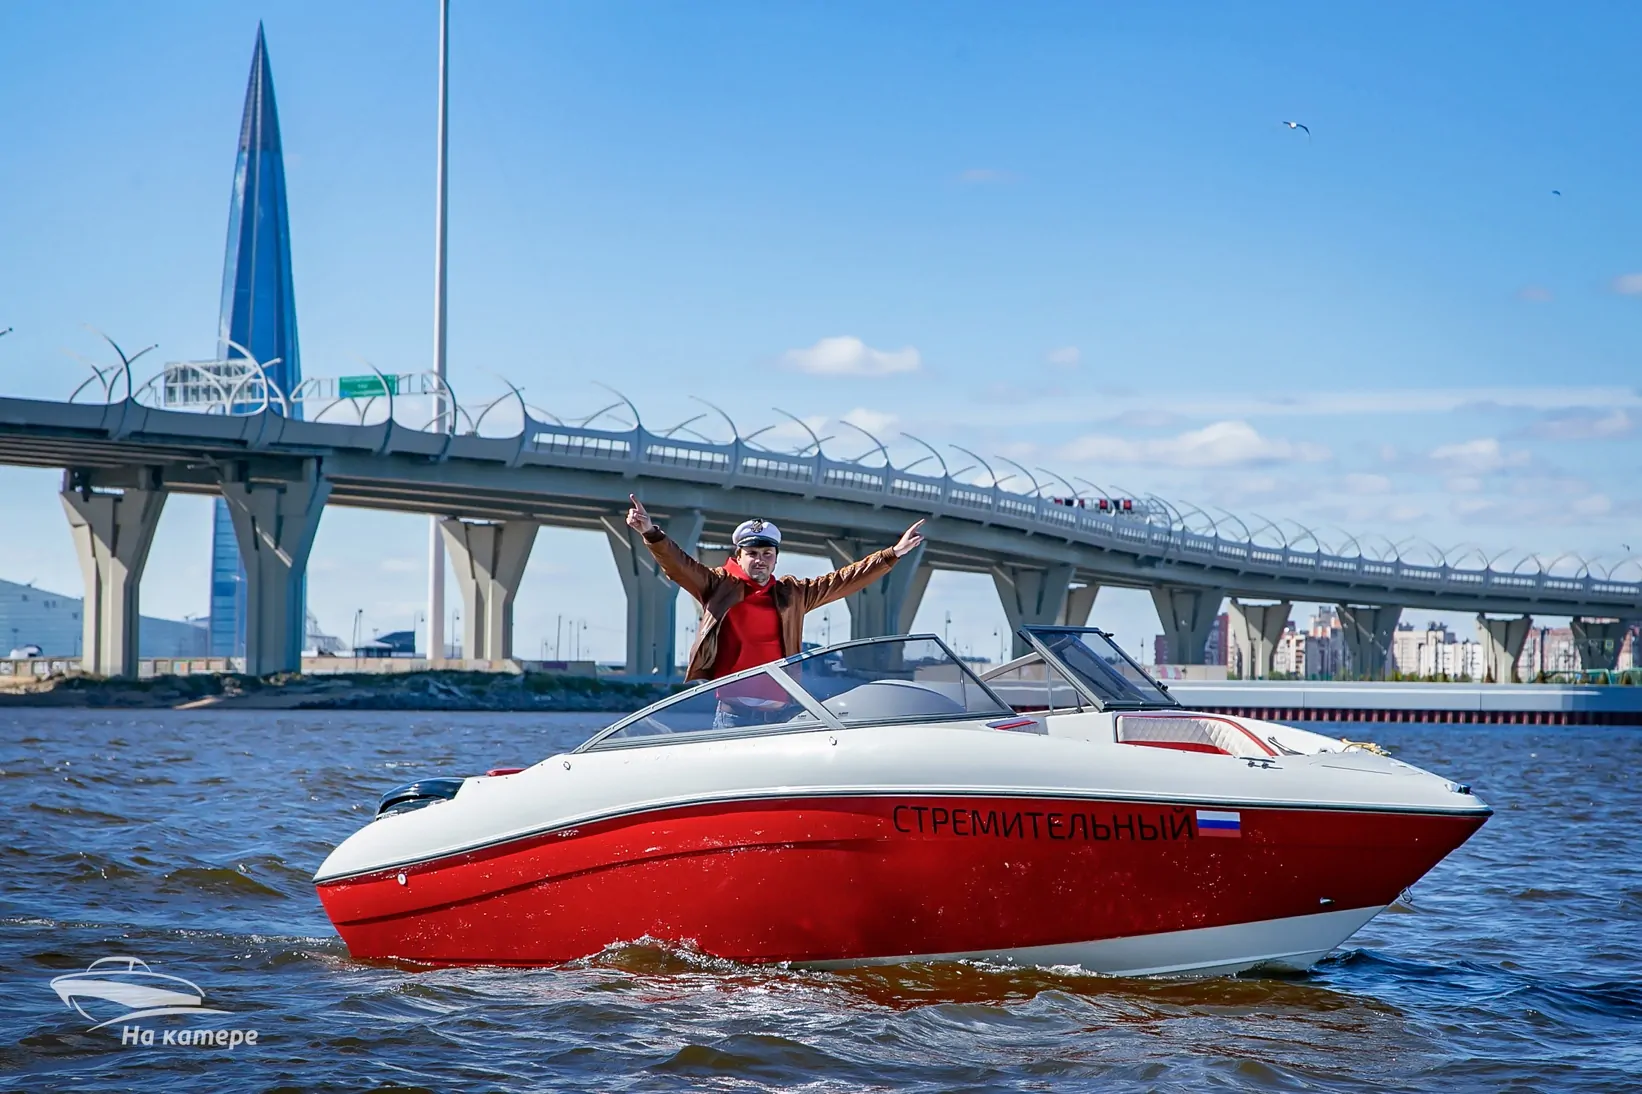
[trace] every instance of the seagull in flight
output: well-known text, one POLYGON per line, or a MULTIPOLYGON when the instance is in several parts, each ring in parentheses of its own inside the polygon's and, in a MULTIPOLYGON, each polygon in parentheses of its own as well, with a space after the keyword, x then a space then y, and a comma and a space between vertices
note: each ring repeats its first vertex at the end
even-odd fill
POLYGON ((1292 130, 1303 130, 1309 139, 1311 135, 1309 128, 1305 125, 1296 121, 1284 121, 1282 124, 1292 130))

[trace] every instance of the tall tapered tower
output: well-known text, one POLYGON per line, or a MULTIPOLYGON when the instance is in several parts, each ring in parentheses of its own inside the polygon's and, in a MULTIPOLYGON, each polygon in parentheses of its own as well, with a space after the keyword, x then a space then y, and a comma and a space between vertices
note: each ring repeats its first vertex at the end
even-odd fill
MULTIPOLYGON (((268 367, 270 377, 283 393, 292 394, 301 380, 284 168, 274 90, 263 29, 259 23, 245 101, 231 199, 220 309, 218 358, 240 358, 241 349, 268 367)), ((225 503, 219 499, 214 512, 209 633, 212 656, 244 656, 246 645, 245 578, 232 523, 225 503)))

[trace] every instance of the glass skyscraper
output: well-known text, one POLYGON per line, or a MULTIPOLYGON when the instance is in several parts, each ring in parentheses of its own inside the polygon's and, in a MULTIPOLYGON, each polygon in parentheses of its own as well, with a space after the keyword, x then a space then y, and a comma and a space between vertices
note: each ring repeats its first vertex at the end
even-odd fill
MULTIPOLYGON (((291 263, 286 188, 275 98, 263 30, 259 24, 246 96, 232 192, 220 312, 218 358, 225 360, 242 356, 230 341, 267 366, 270 378, 286 395, 294 392, 301 379, 291 263)), ((217 656, 244 656, 246 647, 245 577, 227 504, 218 498, 214 513, 209 624, 210 654, 217 656)))

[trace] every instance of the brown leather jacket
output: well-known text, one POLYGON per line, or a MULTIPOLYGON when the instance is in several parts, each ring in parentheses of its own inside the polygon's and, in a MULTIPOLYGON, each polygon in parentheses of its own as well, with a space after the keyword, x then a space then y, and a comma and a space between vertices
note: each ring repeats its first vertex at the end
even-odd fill
MULTIPOLYGON (((741 601, 745 593, 745 583, 721 569, 706 566, 684 550, 658 528, 653 528, 642 537, 664 573, 703 606, 701 625, 688 657, 687 680, 708 680, 717 654, 719 628, 728 611, 741 601)), ((771 595, 778 613, 783 656, 791 656, 801 649, 804 616, 810 611, 853 594, 887 574, 898 560, 892 548, 887 548, 817 578, 775 577, 771 595)))

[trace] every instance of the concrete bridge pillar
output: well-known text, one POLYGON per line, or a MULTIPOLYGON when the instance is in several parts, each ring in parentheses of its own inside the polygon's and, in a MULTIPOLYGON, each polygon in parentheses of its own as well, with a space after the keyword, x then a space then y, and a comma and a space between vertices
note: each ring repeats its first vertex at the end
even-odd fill
POLYGON ((136 676, 139 651, 139 583, 167 495, 160 489, 127 489, 120 493, 93 492, 82 474, 66 471, 61 496, 81 566, 85 589, 82 616, 82 670, 104 676, 136 676))
POLYGON ((1571 621, 1572 636, 1582 669, 1614 669, 1630 622, 1619 620, 1598 620, 1575 617, 1571 621))
POLYGON ((1507 619, 1492 619, 1479 612, 1477 619, 1478 642, 1483 646, 1484 662, 1484 679, 1489 682, 1514 682, 1518 680, 1517 665, 1532 624, 1532 618, 1528 615, 1507 619))
MULTIPOLYGON (((515 520, 491 523, 445 518, 438 523, 457 579, 463 603, 463 655, 465 659, 505 660, 513 656, 513 611, 515 598, 540 525, 533 521, 515 520)), ((444 651, 429 651, 430 657, 441 658, 444 651)))
MULTIPOLYGON (((902 558, 886 576, 845 599, 850 614, 851 640, 905 634, 910 630, 933 571, 924 561, 925 546, 921 544, 902 558)), ((827 546, 829 558, 835 567, 841 567, 866 557, 882 547, 881 542, 856 539, 828 539, 827 546)))
POLYGON ((1228 603, 1229 613, 1228 625, 1229 645, 1227 660, 1228 669, 1244 679, 1267 679, 1272 673, 1276 646, 1288 622, 1292 606, 1290 602, 1271 604, 1246 604, 1233 597, 1228 603))
POLYGON ((1073 627, 1083 627, 1087 626, 1100 587, 1096 583, 1069 587, 1064 607, 1056 623, 1073 627))
POLYGON ((1042 570, 1013 565, 994 565, 991 571, 1011 631, 1014 655, 1021 656, 1031 648, 1015 633, 1022 625, 1054 625, 1065 620, 1073 566, 1057 563, 1042 570))
POLYGON ((1360 679, 1384 679, 1391 662, 1391 647, 1402 608, 1397 606, 1357 606, 1337 604, 1337 611, 1354 674, 1360 679))
POLYGON ((219 486, 232 521, 246 577, 246 673, 259 676, 300 670, 305 625, 303 596, 305 571, 311 547, 330 489, 317 460, 307 460, 298 479, 277 481, 256 480, 247 477, 225 478, 219 486))
MULTIPOLYGON (((626 595, 626 672, 631 675, 671 677, 676 673, 676 611, 678 587, 665 577, 639 534, 631 530, 620 517, 608 516, 601 518, 626 595)), ((685 510, 658 522, 669 537, 686 550, 695 553, 704 525, 704 516, 700 510, 685 510)))
POLYGON ((1223 590, 1181 586, 1163 585, 1151 590, 1168 649, 1169 664, 1204 664, 1207 640, 1217 618, 1224 595, 1223 590))
POLYGON ((728 547, 697 545, 694 552, 695 556, 702 564, 712 568, 723 568, 728 562, 732 554, 732 549, 728 547))

